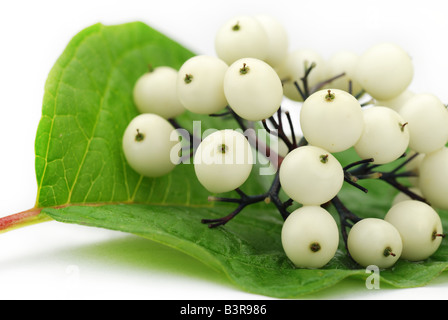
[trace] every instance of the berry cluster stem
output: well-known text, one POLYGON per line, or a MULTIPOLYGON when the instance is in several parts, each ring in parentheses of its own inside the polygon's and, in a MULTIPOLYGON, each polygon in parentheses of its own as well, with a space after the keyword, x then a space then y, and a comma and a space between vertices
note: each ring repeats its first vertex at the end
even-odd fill
POLYGON ((338 196, 336 196, 330 201, 338 213, 340 221, 342 237, 345 245, 346 250, 348 253, 347 240, 348 238, 348 234, 347 229, 349 229, 357 222, 359 222, 362 218, 359 217, 347 208, 343 203, 338 196))
POLYGON ((276 206, 284 220, 288 217, 289 213, 286 209, 292 204, 292 200, 290 199, 284 202, 283 203, 279 196, 280 186, 278 171, 277 172, 270 188, 267 192, 263 194, 250 196, 246 194, 239 188, 235 189, 239 196, 239 198, 232 198, 212 197, 208 197, 209 201, 217 201, 230 203, 234 203, 238 204, 237 208, 229 214, 223 217, 215 219, 202 219, 201 223, 208 224, 209 228, 214 228, 225 224, 228 222, 241 212, 245 207, 255 203, 264 202, 267 204, 273 203, 276 206))
MULTIPOLYGON (((276 165, 277 171, 275 176, 269 189, 266 193, 251 196, 246 194, 240 189, 235 190, 238 194, 240 198, 228 198, 210 197, 208 200, 234 203, 238 204, 237 208, 228 215, 217 219, 203 219, 202 222, 208 224, 210 228, 224 225, 240 213, 246 207, 252 204, 264 201, 269 204, 271 203, 275 205, 284 220, 289 216, 288 208, 293 204, 293 200, 289 199, 282 201, 279 195, 281 187, 279 179, 279 171, 283 158, 277 155, 277 157, 269 157, 278 159, 276 165)), ((373 163, 375 159, 366 159, 354 162, 344 167, 344 181, 351 185, 366 193, 369 191, 366 188, 360 185, 359 181, 365 179, 378 179, 386 182, 392 186, 408 195, 413 199, 424 201, 426 200, 414 193, 407 187, 402 184, 397 180, 401 177, 412 176, 411 172, 399 172, 406 164, 417 156, 416 154, 389 172, 375 170, 380 166, 373 163)), ((295 135, 292 121, 289 112, 282 113, 281 105, 278 110, 276 119, 272 116, 261 121, 268 134, 275 135, 285 143, 289 151, 308 144, 305 138, 297 141, 295 135), (289 128, 292 134, 292 139, 288 138, 284 130, 282 118, 283 113, 288 121, 289 128), (273 129, 269 128, 267 121, 273 126, 273 129)), ((354 224, 362 219, 351 211, 344 205, 339 196, 336 196, 328 203, 322 206, 333 205, 339 216, 341 227, 341 232, 346 248, 348 235, 347 229, 351 228, 354 224)), ((293 82, 304 101, 312 94, 327 84, 345 75, 345 72, 322 82, 310 89, 308 86, 308 76, 316 65, 312 63, 306 66, 305 76, 301 78, 301 82, 303 89, 297 81, 293 82)), ((226 112, 214 116, 223 116, 232 115, 242 129, 246 130, 249 126, 246 121, 240 117, 228 106, 226 112)), ((327 97, 330 101, 334 99, 334 95, 330 90, 327 97)), ((354 97, 360 99, 365 92, 362 90, 354 97)), ((260 142, 256 136, 255 139, 248 139, 256 142, 255 148, 260 142)), ((349 88, 351 92, 352 86, 351 81, 349 81, 349 88)), ((269 148, 265 148, 268 153, 273 152, 269 148)), ((320 159, 325 163, 325 156, 320 159)))
MULTIPOLYGON (((415 173, 408 171, 399 171, 407 164, 413 160, 418 156, 417 152, 390 171, 377 171, 376 169, 381 166, 373 163, 374 159, 368 159, 357 162, 352 165, 345 167, 346 181, 364 191, 368 191, 353 180, 357 181, 365 179, 378 179, 387 183, 396 189, 407 195, 412 199, 428 203, 426 199, 415 193, 408 187, 400 182, 399 179, 405 177, 410 177, 415 176, 415 173)), ((404 154, 402 158, 406 155, 404 154)))
MULTIPOLYGON (((289 199, 282 201, 279 195, 281 187, 278 170, 282 163, 283 157, 271 154, 273 152, 269 147, 264 146, 267 153, 271 159, 277 159, 277 163, 273 163, 277 169, 276 174, 268 191, 263 194, 251 196, 246 195, 242 190, 238 189, 234 190, 238 193, 239 198, 230 198, 210 197, 209 201, 218 201, 234 203, 238 204, 237 208, 228 215, 217 219, 203 219, 202 222, 209 225, 210 228, 224 225, 236 216, 247 206, 259 202, 271 203, 275 205, 284 220, 290 215, 287 209, 293 204, 293 200, 289 199)), ((283 113, 280 105, 276 115, 277 119, 272 116, 267 119, 262 120, 262 124, 267 132, 281 139, 286 145, 289 151, 308 144, 305 138, 301 138, 301 140, 297 141, 291 117, 288 111, 283 113), (292 137, 288 138, 284 129, 282 117, 284 113, 286 117, 292 137), (273 130, 268 127, 267 120, 274 128, 273 130)), ((305 75, 300 79, 304 88, 303 91, 296 81, 294 84, 304 100, 311 94, 318 90, 326 84, 340 77, 344 76, 344 73, 331 78, 317 85, 310 90, 308 87, 308 78, 312 70, 316 67, 316 63, 306 64, 306 70, 305 75)), ((214 117, 232 115, 242 130, 246 131, 248 128, 248 124, 232 110, 230 106, 227 106, 227 111, 223 113, 210 115, 214 117)), ((255 141, 255 148, 261 143, 257 137, 253 137, 256 139, 249 139, 249 141, 255 141)), ((247 66, 243 65, 240 72, 246 72, 247 66)), ((325 161, 325 156, 321 161, 325 161)))

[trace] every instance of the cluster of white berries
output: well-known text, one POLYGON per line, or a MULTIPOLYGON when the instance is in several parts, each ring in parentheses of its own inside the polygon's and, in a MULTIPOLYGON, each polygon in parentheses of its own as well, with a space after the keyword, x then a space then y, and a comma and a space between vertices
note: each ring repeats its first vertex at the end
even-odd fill
MULTIPOLYGON (((131 121, 124 135, 123 150, 130 166, 143 176, 155 177, 169 173, 179 162, 179 142, 175 129, 169 121, 187 111, 199 114, 217 114, 227 108, 243 121, 256 122, 273 117, 278 111, 284 98, 301 102, 300 119, 295 125, 300 128, 307 143, 288 150, 278 171, 280 185, 286 195, 302 206, 289 214, 284 223, 281 238, 285 253, 297 267, 318 268, 325 266, 335 255, 339 244, 339 231, 335 219, 323 206, 339 193, 346 177, 344 169, 333 154, 353 148, 361 159, 372 159, 372 164, 381 165, 391 163, 406 154, 418 153, 418 157, 407 165, 418 177, 412 180, 414 192, 427 199, 431 206, 425 202, 408 199, 397 200, 383 219, 365 218, 353 225, 348 236, 347 245, 350 256, 362 266, 375 265, 381 268, 392 267, 399 258, 415 261, 426 259, 438 249, 443 235, 442 225, 435 208, 448 209, 448 112, 446 106, 433 94, 413 94, 408 89, 414 74, 411 57, 396 44, 386 43, 375 45, 360 55, 347 51, 341 51, 326 60, 315 51, 302 49, 289 51, 287 32, 278 21, 268 16, 240 16, 227 21, 217 32, 215 40, 216 56, 200 55, 187 60, 178 71, 165 66, 157 67, 142 76, 135 84, 134 93, 135 105, 141 114, 131 121), (353 92, 369 94, 375 100, 367 107, 363 107, 353 92), (306 79, 306 97, 298 85, 302 80, 306 79)), ((194 154, 194 168, 199 182, 211 193, 221 193, 234 190, 242 186, 251 173, 253 161, 252 148, 245 136, 234 130, 218 130, 202 140, 194 154)))

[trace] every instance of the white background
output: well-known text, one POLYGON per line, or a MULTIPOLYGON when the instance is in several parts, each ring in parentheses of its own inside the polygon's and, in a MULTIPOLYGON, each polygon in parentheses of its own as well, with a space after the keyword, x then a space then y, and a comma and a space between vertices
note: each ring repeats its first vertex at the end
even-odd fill
MULTIPOLYGON (((415 92, 432 92, 448 103, 448 66, 446 36, 448 31, 447 2, 443 0, 409 1, 386 0, 366 1, 347 0, 333 1, 234 1, 165 0, 161 1, 84 1, 15 1, 0 3, 0 148, 0 217, 33 208, 37 189, 34 170, 34 139, 40 116, 44 85, 48 72, 71 38, 82 29, 95 23, 112 24, 140 20, 169 35, 197 53, 214 54, 213 44, 215 31, 227 19, 240 14, 268 13, 282 21, 289 32, 291 48, 307 47, 317 50, 326 58, 339 49, 349 49, 359 53, 374 44, 383 41, 394 41, 409 52, 415 64, 415 77, 410 89, 415 92)), ((48 222, 0 234, 0 299, 266 299, 266 297, 245 293, 235 287, 223 276, 177 251, 133 236, 105 230, 48 222)), ((380 290, 367 290, 361 280, 348 280, 333 288, 306 298, 349 299, 448 299, 448 276, 444 274, 424 288, 394 290, 382 284, 380 290)))

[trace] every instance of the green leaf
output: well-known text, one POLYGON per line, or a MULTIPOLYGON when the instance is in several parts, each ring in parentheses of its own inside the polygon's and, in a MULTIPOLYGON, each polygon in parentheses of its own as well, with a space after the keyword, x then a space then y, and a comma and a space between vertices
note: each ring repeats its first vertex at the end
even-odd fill
MULTIPOLYGON (((138 114, 132 99, 132 88, 138 77, 148 70, 148 65, 155 67, 163 65, 178 69, 193 53, 143 23, 136 22, 114 26, 94 25, 82 31, 73 38, 50 72, 45 88, 42 117, 38 127, 35 145, 36 161, 36 173, 38 185, 37 207, 47 207, 78 203, 119 202, 163 203, 206 203, 208 194, 182 165, 173 174, 157 179, 143 178, 127 166, 121 148, 122 135, 130 120, 138 114), (183 185, 181 190, 174 183, 183 185)), ((177 119, 186 128, 191 130, 194 121, 202 121, 202 130, 209 128, 237 127, 235 122, 230 120, 224 121, 186 113, 177 119)))
MULTIPOLYGON (((144 178, 133 171, 126 163, 121 148, 121 139, 128 122, 138 114, 132 100, 132 88, 137 78, 147 70, 149 63, 153 66, 166 65, 179 68, 193 53, 145 24, 136 22, 113 26, 94 25, 82 31, 72 39, 50 73, 45 88, 42 119, 39 125, 36 138, 36 173, 38 188, 36 207, 43 208, 42 212, 59 221, 110 229, 135 234, 167 245, 189 254, 213 268, 224 273, 243 290, 268 296, 284 298, 296 297, 330 287, 347 277, 365 279, 368 275, 348 258, 342 243, 336 257, 324 268, 316 270, 296 269, 284 255, 280 240, 282 221, 280 215, 272 204, 261 203, 247 208, 223 228, 210 229, 199 221, 203 218, 218 218, 231 212, 235 206, 207 201, 209 194, 197 181, 192 165, 182 164, 167 176, 155 179, 144 178)), ((419 263, 399 262, 393 269, 380 272, 382 281, 398 287, 422 286, 448 267, 448 247, 445 241, 438 252, 429 260, 419 263)), ((362 216, 383 216, 396 192, 381 181, 365 181, 369 191, 367 195, 351 186, 345 186, 340 196, 351 210, 362 216)), ((191 131, 194 120, 201 121, 201 132, 210 128, 237 128, 235 121, 186 113, 175 120, 191 131)), ((248 194, 260 194, 267 190, 273 177, 258 175, 258 165, 242 188, 248 194)), ((344 166, 354 160, 355 156, 352 151, 337 155, 344 166)), ((447 214, 442 212, 445 228, 448 220, 447 214)))
MULTIPOLYGON (((342 243, 335 258, 325 268, 312 270, 295 268, 284 255, 280 240, 282 221, 275 209, 268 205, 263 208, 248 208, 224 227, 210 229, 198 222, 204 217, 212 217, 217 218, 227 214, 232 207, 222 206, 212 208, 204 207, 141 205, 134 205, 107 205, 95 207, 74 206, 61 209, 46 209, 45 212, 58 221, 128 232, 173 247, 194 257, 216 270, 225 273, 235 285, 248 292, 279 298, 294 298, 319 291, 334 285, 346 278, 354 276, 364 280, 368 275, 365 270, 355 265, 346 255, 342 243)), ((448 247, 445 242, 432 258, 420 263, 414 263, 399 261, 393 269, 381 271, 381 282, 398 287, 414 287, 426 284, 447 268, 448 247)), ((354 207, 361 207, 360 203, 354 207)))
POLYGON ((138 77, 148 70, 148 66, 168 65, 177 68, 193 54, 173 41, 142 23, 131 23, 123 25, 106 27, 100 24, 93 25, 76 35, 69 44, 50 72, 45 88, 42 117, 38 128, 35 146, 36 154, 36 171, 38 186, 37 207, 62 205, 71 203, 140 201, 145 202, 166 202, 170 193, 170 201, 177 202, 193 201, 197 198, 193 192, 199 188, 173 195, 169 187, 172 182, 170 177, 150 181, 141 177, 126 166, 122 153, 119 147, 124 130, 132 118, 138 114, 132 100, 132 87, 138 77))

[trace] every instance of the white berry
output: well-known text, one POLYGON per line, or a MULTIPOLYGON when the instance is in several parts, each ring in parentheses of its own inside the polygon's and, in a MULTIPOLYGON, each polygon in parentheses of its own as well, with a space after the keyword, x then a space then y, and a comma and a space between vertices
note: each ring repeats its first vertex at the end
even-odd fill
MULTIPOLYGON (((403 192, 399 192, 394 198, 392 202, 392 205, 394 205, 400 202, 408 200, 412 200, 412 198, 410 196, 403 192)), ((419 196, 423 197, 423 195, 419 188, 414 187, 412 187, 408 189, 410 190, 410 191, 419 196)))
POLYGON ((241 133, 237 131, 228 129, 215 132, 209 135, 199 144, 194 157, 194 167, 196 175, 199 181, 206 189, 212 193, 221 193, 231 191, 241 186, 248 178, 252 169, 253 161, 253 157, 251 147, 246 137, 241 133))
POLYGON ((308 145, 294 149, 284 158, 280 167, 279 177, 282 188, 287 195, 294 200, 304 205, 320 205, 329 201, 339 192, 344 181, 344 174, 342 166, 336 158, 326 150, 318 147, 308 145))
POLYGON ((227 106, 227 101, 225 96, 223 87, 224 77, 228 67, 226 63, 217 57, 204 55, 200 55, 189 59, 182 65, 178 73, 177 82, 177 90, 178 98, 186 109, 192 112, 200 114, 211 114, 219 112, 227 106))
POLYGON ((448 186, 448 148, 445 147, 437 151, 425 155, 420 164, 419 169, 419 187, 426 200, 434 207, 436 208, 448 210, 448 198, 447 194, 448 186))
POLYGON ((167 119, 173 118, 183 113, 185 109, 177 97, 177 90, 176 86, 177 80, 177 71, 171 67, 163 66, 155 68, 151 71, 144 74, 139 78, 135 84, 133 91, 133 98, 137 108, 140 113, 152 113, 157 114, 167 119))
POLYGON ((375 105, 380 106, 385 106, 391 108, 396 111, 399 112, 401 108, 410 98, 414 96, 413 92, 409 90, 406 90, 396 97, 388 100, 377 100, 375 101, 375 105))
POLYGON ((374 265, 381 269, 392 267, 396 262, 400 258, 403 246, 400 234, 396 228, 390 223, 384 220, 376 218, 365 218, 353 225, 348 235, 347 246, 351 257, 360 265, 364 267, 374 265))
POLYGON ((367 50, 360 56, 356 69, 356 78, 364 89, 374 98, 380 100, 389 100, 395 98, 407 89, 413 78, 413 64, 409 55, 398 45, 391 43, 381 43, 373 46, 367 50))
POLYGON ((440 245, 443 237, 442 223, 438 214, 431 206, 423 202, 415 200, 407 200, 398 203, 391 207, 384 219, 393 225, 400 233, 403 243, 403 249, 401 258, 412 261, 420 261, 428 258, 433 255, 440 245))
POLYGON ((146 113, 136 116, 129 124, 124 133, 122 144, 124 154, 128 164, 137 172, 143 176, 152 177, 158 177, 166 174, 173 170, 178 162, 180 148, 178 142, 178 135, 174 127, 165 119, 158 115, 146 113))
POLYGON ((391 162, 403 155, 407 148, 409 143, 409 132, 406 121, 395 111, 387 107, 379 106, 375 106, 364 110, 364 130, 359 140, 354 146, 357 153, 361 158, 366 159, 373 158, 375 164, 383 164, 391 162))
POLYGON ((282 245, 286 255, 293 262, 296 267, 303 268, 320 268, 326 265, 334 256, 337 250, 339 242, 339 233, 337 225, 333 217, 324 208, 317 206, 304 206, 292 212, 285 221, 282 228, 281 237, 282 245))
POLYGON ((404 169, 412 174, 413 175, 406 178, 410 182, 412 186, 417 187, 419 186, 420 165, 425 156, 425 154, 420 153, 416 154, 416 152, 411 150, 409 150, 406 154, 406 160, 407 162, 405 164, 404 169), (409 161, 409 160, 412 156, 412 160, 409 161))
POLYGON ((346 91, 348 92, 351 84, 351 93, 355 95, 361 92, 362 88, 359 82, 356 78, 355 74, 356 68, 357 63, 359 59, 359 55, 351 51, 345 50, 340 50, 331 56, 326 63, 326 67, 327 77, 329 79, 344 73, 344 76, 338 78, 330 83, 329 87, 346 91))
POLYGON ((258 59, 250 58, 244 58, 237 61, 230 65, 224 77, 224 92, 227 100, 230 106, 237 115, 246 120, 257 121, 268 118, 274 114, 280 107, 283 97, 283 91, 281 82, 277 74, 272 67, 265 62, 258 59))
POLYGON ((284 27, 278 20, 271 16, 267 15, 256 15, 255 19, 259 21, 263 27, 265 31, 268 38, 267 55, 263 60, 274 68, 283 62, 286 57, 288 53, 289 43, 288 35, 284 27))
POLYGON ((300 124, 304 136, 310 144, 323 148, 331 152, 338 152, 346 150, 353 146, 359 140, 364 128, 364 116, 360 104, 357 99, 345 91, 336 89, 329 90, 321 90, 313 94, 304 101, 300 113, 300 124))
POLYGON ((405 121, 409 122, 409 130, 410 136, 409 147, 415 151, 421 153, 429 153, 445 146, 448 141, 448 111, 444 104, 434 94, 415 94, 400 108, 399 112, 405 121))
POLYGON ((263 26, 255 17, 241 15, 233 18, 225 22, 218 30, 215 39, 215 49, 217 56, 229 65, 239 59, 247 57, 251 57, 263 60, 268 56, 268 47, 269 39, 263 26))
MULTIPOLYGON (((289 152, 289 149, 287 145, 284 141, 284 140, 272 135, 270 138, 271 149, 276 150, 279 156, 284 158, 289 152), (274 148, 277 147, 277 149, 274 148)), ((300 140, 304 137, 300 134, 295 132, 295 136, 294 138, 297 144, 300 140)), ((286 137, 289 141, 293 141, 292 133, 288 133, 287 132, 286 137)))

